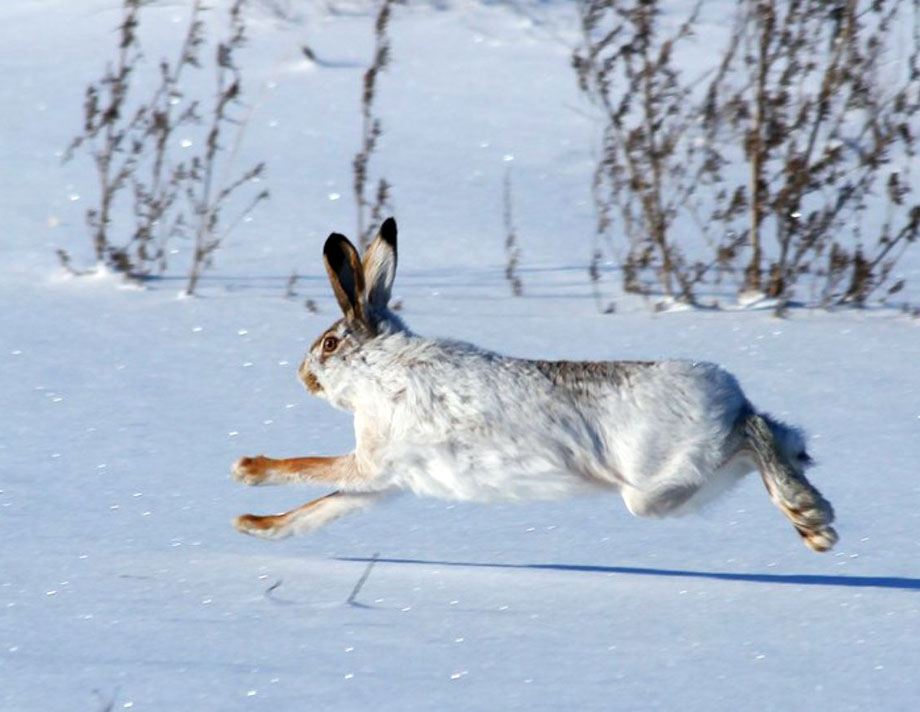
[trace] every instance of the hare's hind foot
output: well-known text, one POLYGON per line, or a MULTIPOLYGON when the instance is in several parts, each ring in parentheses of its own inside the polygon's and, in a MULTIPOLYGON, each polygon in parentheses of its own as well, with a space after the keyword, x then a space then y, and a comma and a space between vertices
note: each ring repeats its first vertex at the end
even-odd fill
POLYGON ((796 467, 774 461, 773 466, 768 466, 761 475, 768 493, 775 504, 787 518, 808 547, 816 552, 822 553, 831 549, 837 542, 839 538, 836 531, 831 525, 835 518, 833 507, 796 467))
POLYGON ((345 492, 337 491, 284 513, 272 515, 245 514, 234 518, 234 527, 242 533, 267 539, 279 539, 315 530, 348 513, 368 507, 390 495, 390 491, 383 490, 374 492, 345 492))
POLYGON ((804 471, 811 461, 806 452, 801 435, 796 431, 768 417, 756 413, 748 415, 743 423, 746 446, 753 455, 770 498, 792 524, 807 546, 817 552, 825 552, 831 549, 838 540, 836 531, 831 525, 834 521, 835 515, 832 505, 806 478, 804 471))
POLYGON ((821 553, 828 551, 836 544, 839 538, 834 528, 829 526, 819 529, 802 529, 796 525, 796 530, 800 535, 806 545, 814 551, 821 553))
POLYGON ((774 501, 792 524, 807 546, 817 552, 825 552, 831 549, 837 542, 839 538, 835 529, 830 525, 834 518, 833 508, 818 491, 812 488, 799 493, 797 506, 790 505, 772 492, 769 483, 767 489, 774 501))
POLYGON ((277 539, 289 537, 294 532, 288 527, 284 527, 286 514, 272 515, 264 515, 244 514, 235 518, 233 523, 238 532, 269 539, 277 539))

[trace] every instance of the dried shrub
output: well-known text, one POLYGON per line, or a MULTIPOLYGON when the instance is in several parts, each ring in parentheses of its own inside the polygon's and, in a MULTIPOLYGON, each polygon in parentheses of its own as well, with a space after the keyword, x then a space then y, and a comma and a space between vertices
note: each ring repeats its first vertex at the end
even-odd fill
POLYGON ((604 123, 603 148, 592 183, 598 218, 591 280, 615 225, 626 237, 626 251, 620 259, 625 290, 647 294, 656 289, 676 299, 696 304, 700 285, 732 277, 741 291, 777 298, 780 310, 807 286, 813 305, 865 304, 872 295, 898 293, 904 282, 890 284, 895 263, 920 232, 920 204, 911 199, 911 168, 915 154, 915 117, 920 104, 920 0, 739 0, 722 50, 700 76, 685 78, 674 58, 683 43, 690 41, 703 4, 695 4, 683 22, 664 32, 658 0, 584 0, 579 5, 584 40, 572 58, 580 86, 601 110, 604 123), (906 63, 892 63, 893 38, 912 13, 911 55, 906 63), (682 227, 695 224, 704 249, 696 253, 671 233, 679 217, 682 227))
MULTIPOLYGON (((585 0, 579 3, 582 43, 572 57, 579 85, 601 112, 603 127, 601 155, 594 173, 592 190, 597 214, 597 234, 604 239, 596 241, 591 269, 592 283, 597 283, 604 242, 610 242, 615 227, 626 235, 626 251, 619 257, 625 291, 642 294, 658 291, 677 301, 696 303, 696 287, 716 264, 692 260, 673 238, 672 229, 678 216, 694 209, 699 188, 712 176, 722 159, 714 154, 713 143, 699 141, 702 110, 696 100, 698 79, 686 80, 675 58, 675 49, 691 39, 702 2, 698 2, 684 22, 668 32, 661 30, 661 9, 657 0, 585 0)), ((720 239, 716 252, 727 249, 720 239)), ((710 82, 716 87, 723 72, 710 82)))
POLYGON ((826 306, 848 303, 862 305, 887 283, 900 251, 917 238, 919 204, 910 200, 909 165, 914 155, 915 114, 920 105, 916 0, 875 0, 871 3, 852 0, 795 0, 788 2, 741 0, 733 66, 734 86, 721 97, 721 110, 743 152, 748 171, 746 190, 749 197, 749 260, 744 271, 743 288, 788 301, 803 278, 809 277, 817 303, 826 306), (901 77, 889 67, 891 40, 895 25, 914 6, 914 53, 901 77), (770 251, 763 238, 771 231, 775 239, 770 251))
MULTIPOLYGON (((132 80, 141 69, 143 55, 138 34, 144 0, 123 0, 123 18, 119 30, 118 54, 115 63, 108 65, 101 78, 87 86, 82 131, 71 143, 63 158, 70 161, 79 148, 91 155, 98 179, 98 204, 86 211, 97 262, 131 279, 147 279, 167 270, 167 242, 178 237, 193 241, 193 254, 186 287, 187 294, 194 294, 200 275, 229 229, 222 229, 220 218, 228 198, 240 188, 264 175, 264 164, 256 164, 228 183, 217 178, 216 170, 223 137, 231 125, 239 132, 245 122, 231 116, 231 108, 241 103, 241 75, 233 54, 245 44, 244 0, 234 0, 228 11, 230 35, 215 46, 214 65, 217 76, 217 94, 212 103, 186 96, 182 79, 189 69, 203 70, 202 53, 206 43, 205 6, 198 0, 190 5, 189 20, 176 57, 158 62, 158 79, 151 94, 138 100, 132 80), (180 161, 172 156, 176 133, 181 127, 191 131, 200 126, 205 133, 203 152, 180 161), (116 201, 126 187, 131 186, 133 229, 112 230, 116 201), (113 233, 131 236, 124 242, 115 241, 113 233)), ((240 218, 268 195, 263 189, 245 207, 240 218)), ((69 254, 59 249, 61 264, 75 273, 69 254)))

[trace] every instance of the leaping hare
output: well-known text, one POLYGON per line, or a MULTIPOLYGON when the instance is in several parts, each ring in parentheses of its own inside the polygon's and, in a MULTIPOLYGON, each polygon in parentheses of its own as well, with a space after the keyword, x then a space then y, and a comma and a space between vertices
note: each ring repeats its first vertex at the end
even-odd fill
POLYGON ((837 542, 832 507, 803 475, 810 462, 801 432, 754 410, 734 377, 714 364, 673 360, 588 362, 545 361, 511 358, 461 342, 425 338, 412 333, 387 306, 397 265, 396 222, 388 218, 361 261, 356 249, 343 235, 332 233, 324 245, 324 262, 343 315, 312 344, 298 371, 307 390, 354 414, 356 450, 343 456, 273 459, 262 456, 241 458, 232 467, 235 480, 252 486, 304 481, 330 484, 338 491, 282 514, 237 516, 235 526, 241 532, 267 538, 280 538, 317 529, 342 515, 371 505, 400 490, 458 500, 550 498, 606 490, 618 491, 634 516, 662 516, 692 511, 726 491, 747 472, 759 470, 770 496, 812 550, 824 552, 837 542))

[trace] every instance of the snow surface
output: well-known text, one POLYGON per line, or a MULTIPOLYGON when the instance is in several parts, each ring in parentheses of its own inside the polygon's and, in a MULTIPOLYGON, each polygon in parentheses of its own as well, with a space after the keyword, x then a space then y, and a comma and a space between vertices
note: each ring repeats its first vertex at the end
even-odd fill
MULTIPOLYGON (((827 556, 808 552, 753 477, 701 517, 654 522, 630 517, 617 496, 489 507, 403 497, 304 538, 270 542, 240 536, 229 524, 235 514, 286 510, 324 492, 320 489, 244 488, 229 481, 229 464, 240 455, 342 453, 352 447, 351 418, 308 396, 294 379, 305 346, 337 315, 318 255, 329 230, 353 232, 350 161, 358 145, 360 76, 371 52, 370 19, 365 12, 329 12, 327 4, 307 4, 302 24, 279 23, 258 11, 245 63, 254 106, 239 161, 267 159, 272 197, 219 253, 198 298, 179 300, 188 248, 182 245, 166 278, 147 290, 121 290, 112 277, 62 278, 53 251, 63 246, 85 265, 91 256, 82 216, 94 184, 86 157, 60 167, 60 156, 79 124, 83 87, 109 57, 119 14, 116 0, 15 0, 0 6, 0 172, 2 176, 0 302, 0 709, 7 710, 759 710, 785 709, 910 710, 920 701, 920 395, 918 323, 891 310, 795 313, 785 321, 760 311, 654 313, 605 287, 618 305, 617 315, 599 315, 585 275, 593 220, 588 187, 597 125, 577 92, 568 59, 575 28, 570 3, 456 3, 397 8, 392 27, 394 61, 381 80, 380 107, 385 133, 374 165, 394 183, 401 252, 396 288, 406 321, 418 332, 459 337, 518 355, 578 358, 685 357, 719 361, 735 373, 756 405, 810 430, 814 481, 837 507, 841 543, 827 556), (502 179, 513 166, 515 220, 523 253, 524 298, 512 298, 503 276, 502 179), (346 601, 374 554, 380 557, 352 604, 346 601), (300 273, 297 299, 282 298, 287 276, 300 273), (300 45, 310 45, 326 66, 303 62, 300 45)), ((145 40, 152 56, 175 39, 186 5, 162 2, 148 11, 145 40)), ((917 288, 920 259, 902 267, 917 288)))

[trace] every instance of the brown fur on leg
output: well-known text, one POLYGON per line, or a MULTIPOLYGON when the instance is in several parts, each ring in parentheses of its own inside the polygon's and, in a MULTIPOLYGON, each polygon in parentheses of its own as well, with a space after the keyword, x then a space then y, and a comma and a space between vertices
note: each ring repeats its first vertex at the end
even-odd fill
POLYGON ((348 455, 329 457, 301 457, 282 459, 276 459, 263 456, 243 457, 236 461, 231 469, 233 479, 244 484, 254 486, 300 482, 322 482, 343 484, 360 480, 353 453, 348 455))

